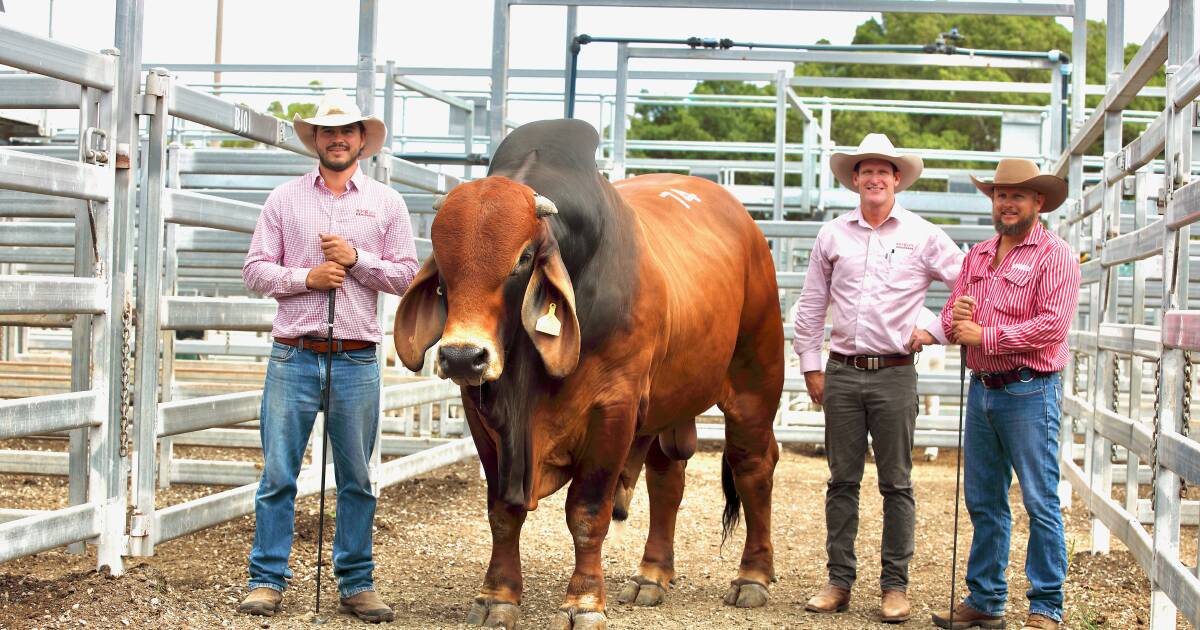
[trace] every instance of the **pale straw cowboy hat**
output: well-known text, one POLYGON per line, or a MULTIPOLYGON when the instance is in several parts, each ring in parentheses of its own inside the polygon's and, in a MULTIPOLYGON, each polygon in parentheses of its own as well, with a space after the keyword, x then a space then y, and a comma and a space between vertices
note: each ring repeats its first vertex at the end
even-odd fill
POLYGON ((1059 207, 1067 197, 1067 181, 1056 176, 1041 173, 1037 165, 1031 160, 1016 158, 1006 158, 999 161, 993 178, 989 180, 981 180, 971 176, 972 183, 984 194, 991 197, 995 186, 1008 186, 1032 189, 1044 195, 1044 202, 1041 212, 1049 212, 1059 207))
POLYGON ((871 133, 864 138, 855 152, 851 153, 834 152, 830 159, 830 169, 839 182, 848 189, 858 193, 858 189, 853 183, 853 176, 856 165, 865 160, 876 159, 890 162, 899 172, 899 181, 895 188, 895 192, 903 191, 913 184, 920 176, 923 169, 923 161, 919 156, 899 154, 890 140, 885 134, 871 133))
POLYGON ((364 116, 355 102, 340 89, 334 89, 325 93, 322 97, 314 117, 303 119, 297 114, 293 119, 296 135, 309 150, 316 154, 315 137, 316 127, 337 127, 362 121, 365 131, 364 144, 361 159, 369 158, 378 152, 384 145, 387 135, 386 127, 382 120, 371 116, 364 116))

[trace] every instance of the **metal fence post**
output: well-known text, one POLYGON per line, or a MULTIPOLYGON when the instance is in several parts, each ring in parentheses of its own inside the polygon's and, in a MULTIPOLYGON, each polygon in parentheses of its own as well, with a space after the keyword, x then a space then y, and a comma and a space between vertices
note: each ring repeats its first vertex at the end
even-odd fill
MULTIPOLYGON (((1089 484, 1093 493, 1110 499, 1112 482, 1111 442, 1097 431, 1101 411, 1110 406, 1115 413, 1115 405, 1111 405, 1113 394, 1114 352, 1098 348, 1096 358, 1091 367, 1093 414, 1088 429, 1092 447, 1090 456, 1089 484)), ((1124 66, 1124 0, 1108 0, 1106 42, 1106 86, 1110 89, 1119 82, 1124 66)), ((1093 250, 1120 234, 1121 185, 1124 178, 1113 181, 1106 171, 1102 176, 1104 191, 1102 212, 1093 216, 1093 250)), ((1116 309, 1119 287, 1116 265, 1106 269, 1092 292, 1093 299, 1089 309, 1092 331, 1099 337, 1102 324, 1116 321, 1116 309)), ((1122 150, 1122 113, 1118 110, 1106 112, 1104 120, 1104 156, 1106 161, 1122 150)), ((1091 552, 1096 553, 1109 553, 1111 538, 1109 530, 1100 518, 1093 516, 1091 523, 1091 552)))
MULTIPOLYGON (((789 88, 788 77, 784 69, 776 72, 775 145, 773 219, 777 221, 783 220, 783 216, 786 151, 787 91, 789 88)), ((779 250, 777 257, 779 262, 783 262, 783 254, 780 240, 776 239, 775 244, 779 250)))
POLYGON ((493 27, 490 100, 489 109, 489 156, 494 154, 505 134, 505 121, 508 113, 507 100, 508 61, 510 17, 510 10, 509 0, 494 0, 493 11, 493 27))
POLYGON ((626 112, 628 92, 629 55, 628 44, 622 42, 617 45, 616 95, 612 119, 613 139, 613 146, 611 158, 612 166, 610 180, 615 181, 625 178, 626 140, 626 112))
MULTIPOLYGON (((97 557, 97 569, 105 567, 115 576, 124 572, 123 564, 128 468, 128 413, 126 393, 128 386, 128 344, 130 340, 132 310, 129 259, 130 238, 117 235, 118 226, 132 226, 132 221, 128 216, 118 220, 118 215, 130 213, 132 209, 126 202, 133 198, 125 188, 130 185, 130 177, 118 178, 114 169, 113 176, 117 180, 112 198, 107 202, 93 203, 98 257, 104 267, 101 276, 108 285, 108 311, 104 317, 94 318, 93 338, 96 342, 91 379, 96 390, 104 394, 97 397, 97 413, 104 421, 89 432, 90 456, 89 502, 101 504, 97 557)), ((95 127, 104 131, 109 139, 116 138, 118 111, 118 92, 88 88, 89 96, 97 101, 95 127)), ((108 152, 110 168, 115 159, 114 147, 110 143, 108 152)), ((101 53, 115 57, 120 53, 110 49, 101 53)))
MULTIPOLYGON (((159 307, 163 292, 162 275, 164 260, 164 211, 163 207, 166 154, 166 132, 170 78, 166 70, 156 69, 147 74, 145 93, 148 99, 153 99, 154 109, 150 116, 149 141, 145 165, 145 202, 139 220, 137 260, 139 268, 136 316, 137 341, 136 348, 136 390, 134 394, 134 422, 136 462, 134 474, 136 493, 130 531, 130 554, 136 556, 153 556, 155 499, 158 477, 156 472, 159 398, 160 340, 159 307)), ((174 356, 165 356, 162 361, 172 361, 174 356)))

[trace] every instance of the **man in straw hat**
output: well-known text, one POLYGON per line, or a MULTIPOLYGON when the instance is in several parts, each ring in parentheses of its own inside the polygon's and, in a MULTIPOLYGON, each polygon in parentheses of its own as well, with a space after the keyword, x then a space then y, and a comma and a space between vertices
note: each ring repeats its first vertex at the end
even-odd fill
MULTIPOLYGON (((1001 160, 991 181, 973 179, 977 188, 992 199, 996 237, 975 246, 967 256, 952 295, 942 312, 942 326, 952 341, 967 347, 967 364, 973 371, 967 403, 963 457, 965 501, 974 529, 966 577, 969 594, 953 611, 953 628, 1003 628, 1007 593, 1005 574, 1010 547, 1011 517, 1008 501, 1011 473, 1015 469, 1030 524, 1026 564, 1030 607, 1024 628, 1057 629, 1062 619, 1063 588, 1067 564, 1064 530, 1057 493, 1061 387, 1060 372, 1069 357, 1067 338, 1078 297, 1081 273, 1070 246, 1038 222, 1039 213, 1052 211, 1066 199, 1067 182, 1058 177, 1041 174, 1033 161, 1018 159, 1001 160)), ((950 610, 932 615, 936 626, 950 628, 950 610)))
POLYGON ((273 190, 263 206, 242 271, 249 290, 278 300, 272 331, 274 342, 266 374, 259 424, 265 465, 255 499, 255 540, 249 557, 250 593, 237 610, 269 617, 279 610, 290 571, 287 565, 293 536, 296 480, 322 397, 330 292, 336 290, 332 371, 333 403, 325 424, 331 442, 337 488, 336 531, 333 546, 334 572, 338 579, 342 609, 370 622, 393 620, 393 612, 373 590, 372 530, 376 501, 371 489, 368 467, 378 426, 380 379, 375 347, 382 340, 376 310, 378 291, 402 295, 418 268, 409 216, 403 198, 389 186, 366 177, 357 162, 373 155, 384 145, 387 134, 383 121, 362 114, 354 102, 338 89, 325 94, 314 118, 294 120, 297 137, 320 159, 316 169, 273 190))
POLYGON ((936 279, 952 287, 961 266, 962 252, 941 229, 899 205, 894 195, 917 181, 924 165, 919 157, 899 154, 884 134, 869 134, 854 153, 833 153, 830 169, 845 187, 860 194, 858 208, 823 225, 814 242, 804 288, 796 307, 794 347, 799 356, 809 396, 825 410, 825 443, 830 473, 826 497, 828 583, 807 603, 806 610, 825 614, 847 611, 856 574, 855 540, 858 528, 858 504, 869 434, 873 442, 884 514, 881 555, 881 620, 898 623, 911 617, 907 596, 908 566, 914 547, 915 506, 911 480, 911 456, 918 405, 914 353, 930 344, 947 342, 935 314, 923 307, 927 287, 936 279), (833 305, 830 357, 822 372, 821 353, 827 309, 833 305))

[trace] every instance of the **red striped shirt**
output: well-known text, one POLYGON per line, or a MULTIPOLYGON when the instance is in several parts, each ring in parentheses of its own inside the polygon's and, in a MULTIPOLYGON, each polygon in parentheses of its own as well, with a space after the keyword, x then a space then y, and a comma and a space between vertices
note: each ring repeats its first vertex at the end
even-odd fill
POLYGON ((1067 337, 1077 304, 1081 275, 1077 259, 1064 241, 1038 223, 1029 232, 1023 242, 1011 249, 997 268, 992 266, 999 242, 999 235, 973 247, 966 257, 952 293, 941 314, 943 329, 950 334, 953 302, 960 296, 968 295, 976 299, 975 321, 982 326, 982 346, 968 348, 967 363, 970 369, 990 372, 1011 370, 1022 366, 1048 372, 1063 369, 1069 356, 1067 337))

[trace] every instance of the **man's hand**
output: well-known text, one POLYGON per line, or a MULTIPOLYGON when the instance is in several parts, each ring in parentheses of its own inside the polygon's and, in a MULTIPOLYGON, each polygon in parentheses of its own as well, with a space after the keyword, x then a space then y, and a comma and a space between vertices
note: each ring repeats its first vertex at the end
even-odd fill
POLYGON ((806 388, 812 402, 818 405, 823 404, 823 396, 824 392, 825 376, 824 372, 818 370, 810 371, 804 373, 806 388))
POLYGON ((954 322, 951 337, 958 343, 964 346, 975 347, 982 345, 982 327, 978 324, 969 320, 960 320, 954 322))
POLYGON ((962 320, 973 320, 975 301, 971 296, 964 295, 956 299, 952 308, 952 319, 956 322, 962 320))
POLYGON ((344 268, 350 268, 357 260, 357 254, 354 248, 349 246, 344 239, 337 235, 321 233, 319 235, 321 239, 321 247, 326 260, 338 263, 344 268))
POLYGON ((327 261, 311 269, 308 274, 305 281, 306 287, 312 290, 324 290, 340 288, 342 286, 345 276, 345 268, 339 263, 332 261, 327 261))
POLYGON ((936 345, 936 340, 931 333, 926 330, 914 327, 909 340, 905 348, 911 353, 916 353, 921 351, 925 346, 936 345))

